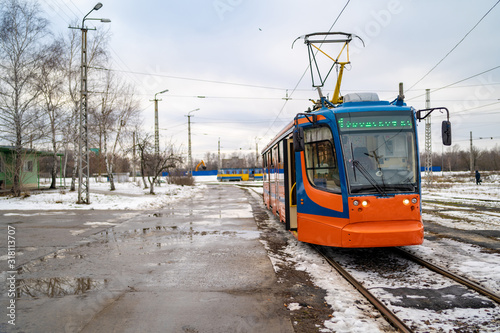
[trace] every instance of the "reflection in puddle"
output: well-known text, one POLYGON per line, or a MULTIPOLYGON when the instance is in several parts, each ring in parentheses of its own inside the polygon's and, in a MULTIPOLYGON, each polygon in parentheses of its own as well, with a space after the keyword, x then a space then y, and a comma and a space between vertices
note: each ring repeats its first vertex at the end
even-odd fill
MULTIPOLYGON (((159 231, 170 231, 175 230, 179 227, 175 226, 154 226, 156 227, 151 227, 139 228, 126 231, 123 233, 132 235, 133 234, 147 234, 159 231)), ((99 235, 105 237, 106 241, 109 238, 113 238, 114 241, 116 237, 114 230, 114 229, 111 228, 106 230, 99 233, 99 235)))
POLYGON ((86 254, 77 253, 73 253, 71 249, 61 249, 54 252, 34 260, 17 268, 17 273, 19 274, 36 272, 36 266, 41 263, 45 262, 52 259, 64 259, 68 257, 76 259, 81 259, 85 258, 86 254))
POLYGON ((79 278, 63 277, 58 277, 56 278, 48 278, 34 279, 36 278, 20 279, 17 280, 16 297, 19 298, 32 297, 30 298, 48 297, 52 298, 57 297, 62 297, 68 295, 80 295, 92 290, 97 290, 106 287, 108 283, 108 279, 98 280, 86 277, 79 278))
POLYGON ((185 241, 194 242, 196 237, 205 236, 240 237, 244 239, 257 239, 260 235, 260 231, 239 230, 222 230, 227 228, 221 221, 217 221, 203 220, 205 221, 188 222, 189 228, 185 225, 179 226, 172 225, 168 226, 158 225, 126 230, 118 232, 112 228, 103 231, 97 234, 103 242, 108 242, 121 243, 126 242, 128 238, 138 236, 142 242, 153 245, 158 249, 185 241))

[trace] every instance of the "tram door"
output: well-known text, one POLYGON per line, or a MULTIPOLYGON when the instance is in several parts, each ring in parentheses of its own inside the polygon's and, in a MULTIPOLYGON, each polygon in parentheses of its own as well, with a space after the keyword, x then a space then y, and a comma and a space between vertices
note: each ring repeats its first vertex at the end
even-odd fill
POLYGON ((267 152, 263 155, 263 159, 265 160, 264 171, 264 200, 266 203, 268 209, 272 206, 271 199, 271 151, 267 152))
POLYGON ((284 176, 285 184, 285 198, 286 220, 286 229, 288 230, 297 231, 297 202, 296 185, 295 162, 295 154, 293 144, 293 139, 285 139, 284 150, 284 156, 285 164, 284 169, 285 178, 284 176))

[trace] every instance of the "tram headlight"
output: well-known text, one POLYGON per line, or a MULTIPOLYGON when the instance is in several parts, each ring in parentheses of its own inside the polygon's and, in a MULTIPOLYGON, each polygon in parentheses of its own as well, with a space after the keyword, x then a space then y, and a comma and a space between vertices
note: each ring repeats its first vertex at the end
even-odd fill
POLYGON ((410 202, 410 200, 406 198, 403 200, 403 204, 406 205, 408 205, 410 202))
POLYGON ((353 203, 354 206, 358 206, 360 205, 364 207, 367 207, 369 203, 367 200, 364 200, 360 202, 359 200, 354 200, 353 203))
POLYGON ((411 201, 414 205, 415 204, 418 202, 417 198, 412 198, 411 201))

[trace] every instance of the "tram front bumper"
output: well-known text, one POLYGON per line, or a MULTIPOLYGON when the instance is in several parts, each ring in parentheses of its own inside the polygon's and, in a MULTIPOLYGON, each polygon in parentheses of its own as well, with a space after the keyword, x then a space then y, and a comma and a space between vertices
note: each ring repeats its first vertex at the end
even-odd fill
POLYGON ((387 221, 365 222, 354 223, 346 225, 342 230, 341 235, 341 247, 390 247, 395 246, 418 245, 422 244, 424 235, 423 226, 422 222, 418 220, 400 220, 398 221, 387 221))

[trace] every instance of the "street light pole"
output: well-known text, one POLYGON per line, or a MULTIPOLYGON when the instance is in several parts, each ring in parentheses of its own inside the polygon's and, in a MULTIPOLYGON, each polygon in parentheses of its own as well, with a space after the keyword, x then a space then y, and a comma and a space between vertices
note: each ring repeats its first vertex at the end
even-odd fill
POLYGON ((189 114, 185 116, 188 117, 188 170, 191 175, 192 173, 192 159, 191 140, 191 136, 190 121, 190 117, 192 117, 191 113, 199 110, 201 109, 197 108, 187 113, 189 114))
POLYGON ((158 108, 158 101, 162 101, 157 98, 157 95, 170 91, 167 89, 160 92, 156 93, 153 101, 155 102, 155 155, 158 156, 159 154, 159 127, 158 108))
POLYGON ((79 122, 79 140, 78 173, 79 180, 78 189, 78 199, 77 203, 82 204, 89 204, 89 156, 88 133, 88 121, 87 104, 88 98, 87 75, 87 32, 89 29, 85 27, 85 20, 98 20, 104 23, 108 23, 112 21, 104 18, 87 18, 89 14, 100 9, 103 5, 99 1, 88 14, 84 16, 81 27, 69 27, 75 29, 80 29, 82 33, 81 60, 81 96, 79 122))

